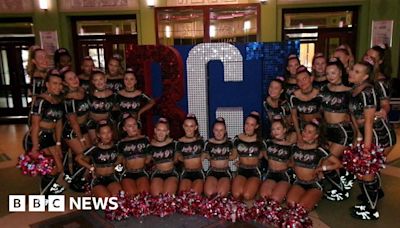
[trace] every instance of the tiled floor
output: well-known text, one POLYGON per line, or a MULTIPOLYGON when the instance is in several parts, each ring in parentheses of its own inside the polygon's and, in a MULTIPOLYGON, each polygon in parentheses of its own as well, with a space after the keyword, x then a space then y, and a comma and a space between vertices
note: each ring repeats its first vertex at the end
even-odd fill
MULTIPOLYGON (((33 194, 37 193, 38 183, 38 178, 34 178, 23 176, 14 168, 17 160, 18 155, 22 152, 22 138, 27 129, 26 125, 0 125, 0 152, 5 154, 12 160, 0 162, 0 203, 0 221, 1 227, 27 227, 31 224, 62 214, 63 213, 8 213, 8 194, 33 194)), ((386 195, 380 203, 381 213, 381 217, 380 221, 368 222, 359 221, 351 218, 348 212, 348 208, 355 202, 355 197, 358 193, 358 187, 354 188, 350 199, 340 203, 334 203, 323 200, 317 209, 310 214, 314 222, 314 227, 397 227, 400 221, 397 211, 400 211, 400 168, 389 165, 400 158, 400 144, 397 144, 393 151, 388 158, 388 164, 387 168, 383 170, 383 183, 386 195)), ((134 221, 130 225, 139 224, 143 227, 152 227, 157 224, 163 224, 163 222, 170 227, 178 226, 183 227, 185 226, 174 223, 178 220, 170 219, 148 218, 146 224, 141 221, 134 221)), ((126 222, 121 223, 114 223, 116 227, 128 227, 126 222)), ((76 194, 70 191, 66 191, 67 196, 76 194)), ((397 133, 399 139, 400 131, 398 128, 397 133)))

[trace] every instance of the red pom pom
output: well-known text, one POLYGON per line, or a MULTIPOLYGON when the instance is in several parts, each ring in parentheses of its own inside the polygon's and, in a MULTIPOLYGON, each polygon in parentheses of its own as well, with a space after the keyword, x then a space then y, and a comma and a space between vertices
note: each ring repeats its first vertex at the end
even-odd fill
POLYGON ((125 194, 122 190, 118 196, 117 204, 118 202, 118 208, 114 210, 112 210, 109 208, 108 207, 105 211, 105 215, 106 219, 110 220, 114 221, 112 220, 120 221, 128 218, 130 213, 130 209, 131 207, 130 202, 125 196, 125 194))
POLYGON ((177 211, 182 214, 187 215, 195 215, 199 213, 199 209, 203 201, 203 197, 197 193, 193 191, 186 191, 180 193, 177 198, 177 211))
POLYGON ((131 211, 131 215, 137 218, 147 216, 152 214, 151 208, 152 208, 151 204, 153 200, 152 201, 152 196, 148 193, 144 193, 144 192, 130 198, 131 211))
POLYGON ((384 164, 386 159, 383 153, 383 149, 376 145, 372 144, 370 149, 367 152, 364 148, 364 145, 361 141, 357 146, 353 148, 349 148, 345 150, 343 155, 342 162, 345 169, 357 176, 361 176, 374 174, 378 172, 386 166, 384 164))
POLYGON ((311 228, 312 226, 312 220, 308 217, 308 213, 301 205, 297 204, 293 206, 289 206, 285 211, 282 218, 283 220, 281 227, 294 228, 304 227, 305 228, 311 228))
POLYGON ((255 220, 260 223, 265 224, 269 224, 274 226, 279 227, 282 222, 283 210, 283 209, 280 204, 276 201, 268 199, 263 198, 254 202, 253 206, 249 211, 249 216, 251 216, 252 220, 255 220))
POLYGON ((176 206, 175 195, 167 194, 169 193, 163 193, 165 194, 161 194, 157 197, 153 197, 151 206, 152 215, 163 217, 170 215, 176 212, 176 206))
POLYGON ((35 176, 39 175, 43 176, 51 173, 53 169, 54 163, 54 159, 50 157, 45 157, 43 152, 41 150, 37 155, 33 156, 30 152, 26 154, 22 154, 19 156, 18 161, 17 168, 20 168, 21 170, 24 175, 35 176))

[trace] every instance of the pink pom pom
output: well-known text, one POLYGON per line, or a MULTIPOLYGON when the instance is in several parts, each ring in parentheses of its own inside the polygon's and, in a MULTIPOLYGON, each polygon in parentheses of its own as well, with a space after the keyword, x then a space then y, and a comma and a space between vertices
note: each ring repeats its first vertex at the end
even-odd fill
POLYGON ((118 202, 118 208, 114 210, 112 210, 109 208, 108 207, 105 211, 105 215, 106 219, 113 221, 116 220, 116 221, 120 221, 128 218, 130 213, 130 202, 125 196, 125 194, 122 190, 119 194, 117 204, 118 202))
POLYGON ((251 216, 251 219, 263 224, 267 224, 279 227, 282 222, 283 210, 283 209, 279 203, 273 200, 263 198, 254 202, 253 207, 250 208, 249 212, 249 216, 251 216))
POLYGON ((25 175, 34 176, 38 175, 42 175, 43 176, 51 173, 53 169, 54 163, 54 159, 50 157, 45 157, 42 151, 40 151, 38 156, 33 157, 30 152, 26 154, 21 154, 18 159, 18 161, 17 168, 21 169, 22 173, 25 175))

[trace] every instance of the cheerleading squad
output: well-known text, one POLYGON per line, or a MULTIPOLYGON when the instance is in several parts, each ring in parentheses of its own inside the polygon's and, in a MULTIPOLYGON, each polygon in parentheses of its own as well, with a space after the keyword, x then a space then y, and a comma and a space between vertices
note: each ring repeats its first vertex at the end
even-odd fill
MULTIPOLYGON (((252 112, 244 119, 244 131, 232 139, 227 137, 227 127, 223 118, 217 117, 212 128, 213 137, 206 140, 201 137, 196 116, 188 113, 183 123, 184 136, 176 140, 169 137, 169 124, 167 119, 160 118, 155 125, 152 140, 141 133, 141 115, 153 107, 155 101, 136 88, 137 81, 133 71, 129 69, 122 73, 122 62, 120 56, 113 56, 108 63, 108 74, 94 68, 93 60, 89 57, 84 58, 81 67, 82 74, 78 76, 70 68, 71 57, 66 49, 59 49, 55 54, 55 70, 47 71, 48 66, 46 53, 38 47, 32 47, 28 69, 32 79, 32 106, 30 116, 30 129, 25 140, 26 148, 34 158, 40 153, 53 157, 56 167, 51 173, 43 176, 41 182, 41 194, 60 194, 64 188, 55 182, 61 173, 72 189, 83 192, 85 184, 89 184, 93 195, 99 197, 117 196, 122 189, 129 197, 146 191, 155 197, 164 193, 175 194, 179 192, 192 191, 210 197, 217 195, 224 197, 230 194, 236 199, 251 200, 260 197, 289 205, 299 204, 308 211, 312 211, 322 197, 332 201, 341 201, 347 199, 355 177, 343 169, 341 158, 346 149, 363 141, 365 153, 370 153, 374 144, 382 147, 386 156, 396 142, 394 131, 388 120, 390 93, 389 74, 385 72, 387 62, 385 46, 374 46, 367 51, 361 61, 354 63, 350 49, 345 46, 339 46, 328 61, 322 54, 315 54, 311 73, 302 65, 296 55, 290 55, 287 60, 287 76, 274 78, 268 86, 268 95, 264 102, 269 132, 265 138, 261 133, 261 118, 258 112, 252 112), (72 152, 75 162, 72 169, 64 169, 67 157, 62 151, 62 139, 72 152), (261 172, 260 167, 263 162, 267 164, 266 172, 261 172), (238 168, 232 173, 233 166, 238 168)), ((377 202, 383 195, 379 173, 357 176, 362 193, 357 199, 361 202, 352 208, 352 216, 363 220, 378 219, 377 202)))

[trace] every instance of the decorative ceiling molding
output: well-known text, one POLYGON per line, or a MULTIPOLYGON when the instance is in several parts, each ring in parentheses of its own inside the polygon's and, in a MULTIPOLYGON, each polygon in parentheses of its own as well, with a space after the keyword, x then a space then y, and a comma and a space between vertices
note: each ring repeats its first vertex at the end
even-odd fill
POLYGON ((0 3, 0 13, 5 13, 9 14, 18 13, 18 14, 23 13, 30 13, 34 12, 34 10, 33 1, 23 0, 1 0, 0 3))
POLYGON ((59 1, 60 11, 63 12, 76 12, 99 11, 111 11, 132 10, 139 10, 139 0, 104 0, 100 1, 86 0, 65 0, 59 1))

